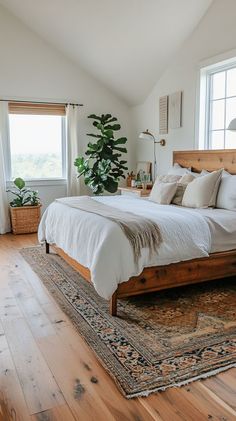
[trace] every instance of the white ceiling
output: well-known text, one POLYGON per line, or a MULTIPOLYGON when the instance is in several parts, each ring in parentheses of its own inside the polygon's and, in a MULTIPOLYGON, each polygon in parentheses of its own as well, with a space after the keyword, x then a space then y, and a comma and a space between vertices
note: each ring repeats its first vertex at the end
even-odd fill
POLYGON ((189 36, 207 10, 213 0, 39 0, 0 0, 5 7, 18 17, 29 27, 109 88, 129 104, 137 104, 143 101, 168 65, 180 46, 189 36))

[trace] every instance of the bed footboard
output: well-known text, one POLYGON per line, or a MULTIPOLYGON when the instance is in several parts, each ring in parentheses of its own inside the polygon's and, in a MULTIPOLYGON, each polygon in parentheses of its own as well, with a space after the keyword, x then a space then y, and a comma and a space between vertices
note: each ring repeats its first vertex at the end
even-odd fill
MULTIPOLYGON (((126 282, 120 283, 110 299, 109 308, 111 316, 117 316, 117 300, 136 295, 159 291, 170 288, 198 283, 227 277, 236 276, 236 249, 230 251, 214 253, 207 257, 190 260, 163 266, 149 267, 144 269, 140 275, 132 277, 126 282)), ((64 251, 57 247, 53 246, 53 249, 70 265, 81 274, 81 276, 89 282, 91 282, 91 277, 89 269, 83 266, 67 255, 64 251)), ((50 251, 49 249, 50 245, 45 241, 47 255, 50 251)))

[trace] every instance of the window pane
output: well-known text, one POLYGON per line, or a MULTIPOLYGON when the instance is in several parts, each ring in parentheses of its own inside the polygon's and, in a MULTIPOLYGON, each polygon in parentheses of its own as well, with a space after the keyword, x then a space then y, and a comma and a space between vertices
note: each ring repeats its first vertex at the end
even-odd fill
POLYGON ((226 128, 227 128, 230 122, 233 118, 236 118, 236 98, 234 97, 235 98, 230 98, 226 100, 226 128))
POLYGON ((39 178, 58 178, 62 177, 62 116, 30 115, 18 115, 10 114, 10 136, 11 156, 12 178, 21 177, 26 179, 39 178))
POLYGON ((212 99, 224 98, 225 96, 225 73, 227 72, 218 72, 220 73, 215 73, 212 77, 212 99))
POLYGON ((227 96, 236 96, 236 68, 235 68, 227 71, 227 96))
POLYGON ((222 129, 224 128, 224 115, 225 101, 223 100, 212 101, 212 113, 211 130, 222 129))
POLYGON ((226 139, 225 148, 234 149, 236 149, 236 132, 232 132, 227 130, 226 133, 226 139))
POLYGON ((211 139, 211 148, 214 149, 224 149, 224 132, 223 130, 221 131, 214 131, 210 133, 211 139))

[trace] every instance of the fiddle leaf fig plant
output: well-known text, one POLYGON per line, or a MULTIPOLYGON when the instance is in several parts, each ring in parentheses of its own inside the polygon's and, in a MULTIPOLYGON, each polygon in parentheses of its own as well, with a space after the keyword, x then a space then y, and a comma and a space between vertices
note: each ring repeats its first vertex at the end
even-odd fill
POLYGON ((95 142, 89 142, 87 151, 84 154, 89 158, 80 157, 76 158, 74 164, 77 168, 78 173, 78 177, 84 176, 84 183, 89 186, 94 194, 97 195, 102 194, 105 190, 111 193, 117 192, 118 184, 121 177, 125 179, 125 171, 129 169, 126 166, 127 160, 122 159, 122 155, 127 153, 126 147, 122 146, 126 144, 128 138, 124 137, 115 138, 115 132, 119 131, 121 127, 117 122, 117 118, 109 114, 99 116, 92 114, 87 117, 94 120, 92 125, 97 129, 97 133, 92 133, 86 134, 95 140, 95 142))
POLYGON ((14 190, 10 189, 6 191, 11 193, 16 197, 10 202, 10 206, 13 207, 33 206, 37 206, 40 205, 40 200, 38 196, 38 192, 37 191, 33 191, 29 188, 26 187, 25 181, 21 178, 17 178, 13 181, 15 189, 14 190))

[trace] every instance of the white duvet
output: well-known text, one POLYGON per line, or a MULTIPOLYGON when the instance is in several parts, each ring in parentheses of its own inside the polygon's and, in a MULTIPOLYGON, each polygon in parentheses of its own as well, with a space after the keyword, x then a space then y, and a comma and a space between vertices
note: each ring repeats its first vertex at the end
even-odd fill
MULTIPOLYGON (((127 211, 150 218, 158 224, 162 234, 163 240, 158 254, 150 259, 148 249, 143 249, 137 266, 134 262, 133 252, 128 240, 119 226, 115 223, 100 216, 69 207, 65 204, 55 201, 46 210, 41 221, 38 234, 40 243, 46 240, 51 244, 55 244, 62 249, 71 257, 90 270, 91 274, 91 279, 98 294, 108 300, 116 289, 118 284, 127 280, 132 276, 140 274, 144 267, 163 265, 208 256, 211 249, 211 235, 209 226, 204 216, 193 210, 175 206, 158 205, 148 200, 125 196, 104 196, 95 199, 109 205, 127 211)), ((67 198, 74 203, 76 198, 67 198)))

